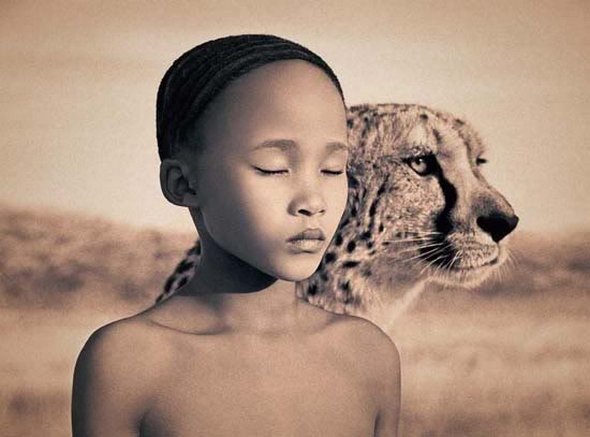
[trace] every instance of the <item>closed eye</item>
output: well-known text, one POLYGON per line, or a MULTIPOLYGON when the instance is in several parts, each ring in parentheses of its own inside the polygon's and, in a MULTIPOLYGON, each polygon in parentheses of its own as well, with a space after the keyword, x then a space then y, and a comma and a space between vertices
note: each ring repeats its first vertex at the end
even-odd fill
POLYGON ((334 176, 343 174, 345 172, 342 170, 338 171, 330 170, 323 170, 324 173, 334 176))
POLYGON ((275 170, 268 170, 256 167, 253 168, 259 173, 264 175, 268 175, 283 174, 288 173, 288 171, 287 169, 275 170))
MULTIPOLYGON (((258 167, 254 167, 255 170, 259 173, 266 176, 273 175, 286 174, 290 173, 288 169, 272 170, 263 169, 258 167)), ((323 173, 331 176, 335 176, 340 175, 344 173, 344 170, 322 170, 323 173)))

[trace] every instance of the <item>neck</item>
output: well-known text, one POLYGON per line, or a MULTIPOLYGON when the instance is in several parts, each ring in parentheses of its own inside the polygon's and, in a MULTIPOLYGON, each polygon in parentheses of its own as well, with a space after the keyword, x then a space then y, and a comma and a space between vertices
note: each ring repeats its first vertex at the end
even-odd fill
POLYGON ((294 327, 298 319, 300 301, 295 294, 295 283, 270 276, 215 245, 203 245, 202 255, 192 280, 183 287, 178 294, 193 297, 207 313, 225 328, 239 332, 262 333, 278 333, 288 331, 294 327))

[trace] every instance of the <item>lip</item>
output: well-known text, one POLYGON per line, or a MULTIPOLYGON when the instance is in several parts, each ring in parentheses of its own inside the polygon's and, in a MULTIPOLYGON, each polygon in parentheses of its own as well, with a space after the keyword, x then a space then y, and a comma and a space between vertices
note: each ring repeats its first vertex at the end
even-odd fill
POLYGON ((325 236, 323 232, 320 228, 308 228, 303 231, 288 238, 287 241, 292 242, 311 240, 315 240, 321 242, 325 240, 325 236))
POLYGON ((290 247, 294 252, 299 253, 303 252, 308 253, 315 253, 320 251, 324 245, 325 237, 323 231, 319 228, 308 228, 303 231, 288 238, 287 241, 290 247))
POLYGON ((310 253, 315 253, 319 252, 322 248, 325 240, 315 239, 295 239, 297 240, 292 240, 288 242, 289 247, 290 245, 290 250, 296 253, 303 253, 301 252, 310 253))

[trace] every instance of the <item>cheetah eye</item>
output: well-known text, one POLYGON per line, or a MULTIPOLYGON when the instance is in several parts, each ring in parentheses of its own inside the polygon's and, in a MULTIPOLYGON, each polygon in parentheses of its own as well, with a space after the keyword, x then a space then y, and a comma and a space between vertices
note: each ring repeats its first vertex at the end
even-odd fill
POLYGON ((409 158, 406 161, 409 166, 419 175, 424 176, 434 173, 436 169, 436 160, 433 155, 425 155, 417 157, 409 158))
POLYGON ((487 163, 488 161, 488 160, 482 157, 480 157, 476 158, 476 162, 475 160, 477 166, 480 166, 487 163))

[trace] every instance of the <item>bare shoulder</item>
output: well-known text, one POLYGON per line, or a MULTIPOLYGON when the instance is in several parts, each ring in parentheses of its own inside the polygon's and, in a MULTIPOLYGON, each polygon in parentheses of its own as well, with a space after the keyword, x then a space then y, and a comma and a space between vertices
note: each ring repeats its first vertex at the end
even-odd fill
POLYGON ((165 358, 165 353, 166 342, 163 335, 144 313, 139 314, 109 323, 99 328, 92 333, 83 347, 80 357, 91 360, 112 361, 110 364, 117 367, 123 367, 132 362, 149 360, 149 365, 157 365, 157 361, 165 358), (154 354, 157 350, 160 353, 154 354))
POLYGON ((79 355, 75 366, 72 399, 72 420, 74 435, 87 435, 95 433, 106 435, 124 435, 135 432, 153 396, 157 390, 158 376, 162 374, 162 368, 168 366, 165 341, 140 315, 110 323, 94 331, 86 342, 79 355))
POLYGON ((376 325, 370 321, 360 317, 348 315, 335 315, 335 322, 345 339, 344 344, 348 345, 353 353, 362 361, 366 361, 368 366, 373 365, 382 365, 384 371, 394 370, 399 367, 400 358, 398 350, 392 338, 376 325))
POLYGON ((398 435, 401 401, 401 379, 400 356, 398 349, 392 339, 376 325, 365 319, 351 316, 341 321, 351 342, 351 350, 358 361, 367 379, 367 385, 377 406, 377 412, 375 426, 375 437, 393 437, 398 435))
POLYGON ((365 378, 366 386, 371 394, 371 398, 375 400, 376 411, 375 432, 375 437, 393 437, 398 435, 401 401, 401 380, 400 355, 394 341, 376 325, 365 319, 353 316, 339 316, 336 321, 342 331, 339 337, 345 339, 342 343, 348 351, 350 357, 354 357, 355 362, 365 378))

